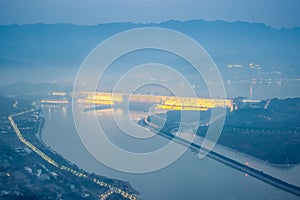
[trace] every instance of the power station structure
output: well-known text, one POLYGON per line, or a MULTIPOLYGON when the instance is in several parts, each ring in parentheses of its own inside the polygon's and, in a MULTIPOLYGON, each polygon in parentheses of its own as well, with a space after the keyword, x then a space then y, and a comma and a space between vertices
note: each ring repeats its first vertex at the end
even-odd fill
POLYGON ((135 105, 154 105, 158 108, 168 110, 198 110, 200 111, 218 107, 227 108, 231 111, 233 110, 233 104, 232 100, 226 99, 197 98, 186 97, 174 96, 160 96, 154 95, 132 94, 115 93, 105 92, 80 92, 77 96, 77 103, 84 104, 94 104, 95 106, 100 105, 110 105, 113 107, 120 107, 125 106, 130 104, 135 105))

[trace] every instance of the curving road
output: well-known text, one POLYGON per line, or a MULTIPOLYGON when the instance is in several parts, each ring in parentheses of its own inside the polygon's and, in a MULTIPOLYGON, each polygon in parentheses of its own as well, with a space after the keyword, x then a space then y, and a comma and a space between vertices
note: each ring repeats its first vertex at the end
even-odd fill
POLYGON ((48 156, 39 149, 24 138, 19 129, 17 125, 13 119, 13 117, 19 116, 28 113, 36 111, 32 109, 32 110, 25 111, 12 115, 11 114, 8 118, 19 140, 29 148, 43 159, 52 165, 62 170, 68 171, 78 177, 82 178, 86 178, 98 185, 108 188, 108 191, 100 196, 101 199, 105 199, 113 193, 115 193, 119 194, 125 198, 128 199, 133 200, 137 200, 137 197, 107 183, 95 178, 89 178, 87 174, 80 172, 77 171, 73 169, 60 164, 48 156))

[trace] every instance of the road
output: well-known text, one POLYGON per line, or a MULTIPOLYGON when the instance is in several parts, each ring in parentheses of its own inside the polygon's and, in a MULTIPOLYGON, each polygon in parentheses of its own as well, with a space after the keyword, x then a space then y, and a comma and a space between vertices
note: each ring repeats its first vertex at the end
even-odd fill
POLYGON ((110 195, 113 193, 121 194, 124 198, 132 200, 137 200, 137 197, 107 183, 102 181, 95 178, 90 178, 87 174, 80 172, 77 171, 71 168, 65 166, 58 163, 43 152, 24 138, 19 129, 13 118, 14 117, 22 115, 36 111, 32 109, 32 110, 25 111, 12 115, 11 114, 8 118, 19 140, 39 156, 50 164, 54 166, 59 169, 67 171, 73 174, 78 177, 88 179, 94 183, 103 187, 109 188, 108 192, 105 193, 101 195, 101 199, 105 199, 110 195))

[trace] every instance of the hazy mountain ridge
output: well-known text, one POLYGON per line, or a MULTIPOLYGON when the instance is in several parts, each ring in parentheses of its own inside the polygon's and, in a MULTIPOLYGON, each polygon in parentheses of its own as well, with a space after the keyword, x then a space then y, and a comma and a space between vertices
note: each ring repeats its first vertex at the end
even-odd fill
POLYGON ((234 22, 232 23, 220 21, 209 22, 201 20, 183 21, 169 21, 156 24, 113 23, 109 24, 101 24, 92 26, 88 26, 67 24, 54 24, 6 25, 0 26, 0 41, 1 45, 0 52, 0 58, 21 61, 27 60, 33 63, 45 62, 50 63, 76 63, 81 61, 88 53, 93 48, 100 42, 112 35, 132 28, 153 26, 169 28, 185 33, 202 44, 215 59, 234 62, 235 60, 250 59, 256 59, 261 62, 269 57, 278 61, 285 60, 290 60, 295 63, 300 61, 300 57, 298 53, 300 50, 300 28, 282 29, 275 29, 262 24, 252 24, 244 22, 234 22), (238 59, 233 58, 238 56, 238 59))
POLYGON ((214 60, 224 76, 224 80, 228 79, 232 80, 238 75, 242 80, 248 77, 258 79, 257 71, 249 70, 249 63, 258 64, 265 71, 280 71, 283 78, 298 78, 300 67, 300 28, 280 29, 274 29, 263 24, 242 22, 235 22, 231 23, 222 21, 215 21, 211 22, 202 20, 193 20, 184 22, 178 21, 168 21, 160 23, 139 24, 131 23, 112 23, 87 26, 83 25, 63 24, 50 24, 4 25, 0 26, 0 64, 3 74, 13 73, 22 66, 23 70, 21 73, 27 74, 26 69, 39 72, 35 78, 47 76, 42 70, 44 69, 55 78, 50 79, 40 78, 42 80, 57 80, 55 79, 71 80, 81 63, 91 50, 102 41, 115 34, 132 28, 149 27, 161 27, 168 28, 179 31, 186 34, 200 43, 208 52, 214 60), (231 70, 226 67, 230 64, 240 64, 244 68, 231 70), (66 78, 62 78, 66 74, 70 76, 66 78))
POLYGON ((4 85, 5 86, 0 86, 0 94, 5 95, 10 95, 14 96, 23 95, 34 95, 38 94, 39 95, 44 94, 48 94, 49 92, 58 91, 70 91, 70 88, 56 83, 31 83, 20 81, 19 81, 12 84, 4 85))

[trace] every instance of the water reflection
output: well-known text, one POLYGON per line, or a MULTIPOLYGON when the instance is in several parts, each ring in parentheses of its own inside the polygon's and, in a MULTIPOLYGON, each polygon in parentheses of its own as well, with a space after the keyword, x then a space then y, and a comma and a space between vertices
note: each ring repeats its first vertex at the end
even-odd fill
MULTIPOLYGON (((134 188, 141 192, 143 199, 244 199, 298 199, 298 197, 282 191, 243 173, 208 158, 198 159, 196 155, 188 150, 180 159, 168 167, 158 171, 140 175, 123 173, 114 170, 107 167, 100 163, 92 157, 81 143, 76 131, 71 112, 67 108, 67 112, 63 112, 63 108, 55 107, 51 107, 51 112, 48 112, 48 108, 44 106, 43 113, 46 119, 45 127, 43 133, 43 139, 45 143, 61 154, 66 158, 89 172, 93 172, 110 177, 130 181, 134 188)), ((290 181, 299 183, 299 166, 287 169, 276 168, 247 155, 231 151, 230 149, 217 145, 215 149, 242 162, 246 162, 256 167, 260 167, 264 170, 290 180, 290 181)), ((117 144, 128 148, 128 143, 131 142, 127 137, 124 142, 120 135, 125 135, 113 123, 110 109, 102 111, 97 111, 100 121, 106 125, 110 133, 110 137, 116 140, 117 144)), ((169 141, 161 137, 156 137, 154 140, 162 145, 169 141)), ((83 117, 87 118, 91 115, 87 112, 82 114, 83 117)), ((134 113, 134 116, 142 117, 143 113, 134 113)), ((122 112, 118 110, 117 114, 122 117, 122 112)))

